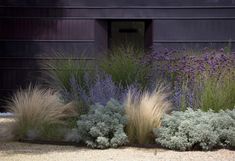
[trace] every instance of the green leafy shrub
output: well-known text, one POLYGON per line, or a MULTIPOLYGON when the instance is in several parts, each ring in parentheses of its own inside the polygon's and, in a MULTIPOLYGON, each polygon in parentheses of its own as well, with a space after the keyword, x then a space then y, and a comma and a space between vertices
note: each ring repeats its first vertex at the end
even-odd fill
POLYGON ((64 127, 66 118, 76 115, 76 110, 72 103, 64 104, 59 98, 58 93, 51 90, 41 89, 37 87, 31 87, 31 86, 27 89, 18 91, 8 103, 7 107, 10 111, 14 113, 14 117, 15 121, 13 126, 11 127, 14 135, 17 139, 52 139, 64 136, 59 129, 64 127))
POLYGON ((184 112, 175 111, 171 115, 164 115, 162 122, 162 127, 153 130, 156 137, 156 142, 161 144, 163 146, 171 149, 184 150, 189 150, 198 147, 202 148, 204 150, 209 150, 216 147, 235 146, 235 110, 229 111, 231 110, 222 111, 215 113, 211 111, 205 112, 200 110, 194 111, 192 109, 188 109, 184 112))
POLYGON ((78 133, 71 136, 70 135, 70 140, 83 142, 88 146, 94 148, 107 148, 111 147, 115 148, 119 146, 124 145, 128 142, 127 136, 124 131, 124 127, 126 124, 126 118, 124 115, 124 110, 121 104, 112 98, 105 106, 99 105, 101 104, 96 104, 91 107, 89 113, 85 115, 81 115, 81 119, 77 121, 77 126, 76 133, 78 133))
POLYGON ((147 83, 146 79, 149 73, 149 68, 145 63, 141 62, 141 57, 142 59, 141 52, 143 51, 140 51, 131 47, 128 48, 118 47, 114 49, 113 49, 110 54, 106 58, 102 60, 101 65, 100 65, 102 70, 106 72, 107 74, 111 75, 114 82, 118 85, 122 85, 123 87, 127 87, 135 83, 140 84, 142 88, 143 86, 144 88, 147 84, 147 83))

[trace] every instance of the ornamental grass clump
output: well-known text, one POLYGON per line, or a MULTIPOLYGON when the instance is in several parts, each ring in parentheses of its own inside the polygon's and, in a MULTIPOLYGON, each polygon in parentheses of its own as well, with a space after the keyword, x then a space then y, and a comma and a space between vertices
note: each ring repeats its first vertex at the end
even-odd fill
POLYGON ((227 73, 220 77, 219 78, 208 75, 209 74, 204 75, 203 79, 198 80, 198 86, 201 86, 201 89, 196 93, 198 98, 198 107, 202 109, 203 111, 207 111, 211 109, 215 111, 215 112, 219 112, 221 110, 229 109, 233 109, 235 106, 235 74, 232 72, 227 72, 227 73))
POLYGON ((127 136, 124 131, 124 128, 126 124, 126 118, 124 114, 124 109, 122 105, 117 101, 113 99, 111 99, 105 106, 98 104, 92 105, 88 114, 82 115, 81 116, 79 120, 77 122, 77 128, 72 132, 76 131, 76 135, 70 136, 69 139, 75 141, 84 143, 88 146, 92 148, 97 148, 101 149, 108 148, 112 147, 113 148, 124 145, 128 143, 128 139, 127 136))
POLYGON ((43 64, 43 66, 45 66, 50 69, 46 71, 46 83, 48 83, 50 87, 52 87, 58 90, 59 91, 65 89, 69 91, 71 90, 70 83, 70 81, 71 77, 75 77, 75 78, 77 82, 81 87, 86 88, 85 79, 85 75, 90 71, 89 69, 90 67, 86 59, 82 57, 78 58, 75 57, 63 58, 63 56, 58 56, 58 60, 54 61, 56 62, 51 62, 43 64))
POLYGON ((156 142, 167 148, 177 150, 191 150, 195 149, 210 150, 214 148, 223 147, 235 147, 235 110, 231 110, 221 111, 219 113, 215 113, 212 111, 204 112, 200 110, 193 111, 192 109, 187 109, 185 112, 175 111, 170 115, 164 115, 161 127, 154 129, 154 131, 156 138, 156 142))
POLYGON ((161 87, 157 88, 152 92, 151 93, 147 91, 143 92, 144 93, 137 92, 134 90, 130 90, 127 97, 125 104, 125 111, 127 116, 128 122, 126 131, 130 142, 134 143, 145 144, 152 143, 153 141, 153 137, 152 130, 155 128, 159 127, 161 124, 161 119, 164 113, 168 111, 171 107, 171 104, 168 99, 168 95, 165 91, 165 87, 159 86, 161 87))
POLYGON ((87 93, 90 84, 92 84, 93 78, 92 80, 93 72, 94 72, 93 68, 89 62, 88 63, 89 59, 87 59, 83 56, 77 57, 65 57, 61 55, 58 55, 56 61, 42 64, 48 68, 50 69, 44 73, 45 75, 45 83, 51 88, 53 88, 57 90, 61 95, 61 99, 65 101, 67 103, 71 101, 72 101, 77 104, 76 105, 77 109, 80 113, 86 113, 88 110, 88 105, 83 101, 87 99, 82 96, 86 96, 83 92, 87 93), (77 91, 78 89, 80 95, 75 95, 78 94, 77 91))
POLYGON ((141 85, 142 88, 146 87, 147 83, 147 78, 150 70, 149 69, 148 65, 144 63, 141 61, 143 56, 140 54, 143 54, 143 51, 141 51, 132 47, 127 47, 125 48, 121 47, 117 47, 112 50, 107 57, 103 59, 100 66, 103 71, 107 74, 111 75, 112 79, 117 85, 121 85, 126 88, 127 87, 133 84, 137 84, 141 85))
POLYGON ((14 126, 12 126, 14 135, 15 135, 16 139, 44 139, 48 137, 52 139, 60 134, 58 134, 59 127, 65 124, 65 119, 76 114, 76 112, 74 108, 73 103, 65 104, 60 100, 57 93, 49 89, 41 89, 38 87, 31 87, 31 85, 28 89, 24 90, 19 90, 12 98, 8 103, 7 109, 13 112, 15 121, 14 126))

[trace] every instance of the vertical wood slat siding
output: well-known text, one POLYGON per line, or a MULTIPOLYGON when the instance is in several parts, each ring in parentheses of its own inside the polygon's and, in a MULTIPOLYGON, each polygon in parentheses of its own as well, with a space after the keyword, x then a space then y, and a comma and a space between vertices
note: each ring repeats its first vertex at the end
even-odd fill
POLYGON ((95 41, 96 57, 100 56, 98 55, 105 52, 106 52, 108 48, 108 22, 104 20, 97 20, 95 24, 95 41))
POLYGON ((228 41, 235 38, 235 31, 234 33, 235 25, 235 20, 154 20, 153 24, 156 29, 153 34, 154 36, 154 40, 158 41, 159 40, 167 40, 171 41, 176 40, 206 40, 210 41, 217 40, 226 40, 228 41))
POLYGON ((15 40, 19 39, 22 40, 94 40, 94 21, 92 20, 58 20, 28 19, 3 19, 1 20, 0 31, 1 31, 0 40, 4 39, 15 40))
POLYGON ((223 48, 231 43, 233 49, 235 49, 235 34, 233 31, 235 27, 235 20, 154 20, 153 25, 155 29, 153 33, 153 39, 154 45, 153 45, 156 50, 161 50, 167 48, 178 48, 176 49, 189 48, 198 49, 206 47, 215 48, 223 48))
POLYGON ((21 18, 19 17, 25 18, 23 17, 30 18, 39 18, 48 19, 52 18, 63 19, 95 19, 99 18, 102 19, 107 18, 105 19, 111 18, 109 19, 116 18, 122 19, 131 18, 143 18, 148 19, 146 18, 156 19, 179 18, 177 19, 184 18, 205 18, 209 17, 216 18, 234 18, 235 12, 235 6, 227 6, 223 8, 215 8, 217 7, 205 8, 201 7, 193 8, 189 7, 181 8, 144 8, 139 7, 127 8, 80 8, 34 8, 27 7, 27 8, 22 7, 14 8, 1 8, 0 13, 0 17, 5 17, 10 18, 16 17, 21 18))
POLYGON ((0 41, 0 57, 44 57, 53 56, 57 53, 68 55, 78 56, 85 51, 88 57, 92 56, 93 50, 94 52, 94 47, 93 45, 94 41, 85 42, 81 41, 77 41, 73 42, 69 41, 54 41, 54 40, 47 42, 49 41, 30 41, 32 40, 26 41, 19 40, 15 41, 0 41))
POLYGON ((105 0, 99 1, 97 4, 97 0, 60 0, 46 1, 26 0, 10 0, 12 1, 5 0, 1 0, 0 3, 2 5, 17 5, 26 6, 24 5, 30 6, 28 5, 35 6, 56 6, 56 5, 60 6, 64 5, 65 6, 75 6, 73 5, 82 6, 108 6, 106 7, 113 6, 163 6, 181 6, 198 5, 202 6, 209 5, 216 5, 214 6, 223 5, 228 5, 235 4, 234 0, 134 0, 130 1, 124 0, 105 0))
MULTIPOLYGON (((40 64, 45 60, 41 59, 37 59, 37 57, 54 56, 59 52, 68 57, 71 55, 76 56, 80 56, 84 51, 88 53, 93 53, 94 33, 94 20, 61 20, 53 19, 47 20, 39 19, 41 20, 29 19, 1 19, 0 30, 0 78, 0 98, 3 99, 12 95, 15 91, 21 87, 26 87, 30 82, 34 83, 40 80, 41 74, 44 70, 40 64), (34 60, 30 59, 24 59, 24 57, 35 58, 34 60)), ((0 99, 0 111, 2 110, 1 106, 5 103, 0 99)), ((87 57, 91 56, 92 55, 87 55, 87 57)))

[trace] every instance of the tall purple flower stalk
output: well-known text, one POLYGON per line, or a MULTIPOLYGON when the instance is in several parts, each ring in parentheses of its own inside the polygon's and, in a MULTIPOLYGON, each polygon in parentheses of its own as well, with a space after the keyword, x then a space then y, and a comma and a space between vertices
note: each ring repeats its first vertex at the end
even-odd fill
POLYGON ((123 102, 128 90, 127 88, 123 88, 121 85, 119 86, 114 83, 111 77, 111 76, 104 74, 97 74, 94 79, 87 75, 86 76, 84 80, 83 86, 79 85, 77 79, 76 81, 75 77, 71 77, 70 82, 70 89, 65 89, 61 92, 63 97, 65 101, 74 101, 78 102, 87 107, 95 103, 101 103, 99 104, 104 105, 112 98, 113 98, 121 102, 123 102))
POLYGON ((113 81, 110 75, 98 75, 97 74, 95 83, 93 84, 89 90, 89 95, 91 102, 95 103, 99 103, 103 105, 105 105, 112 97, 120 102, 123 102, 123 100, 125 96, 127 93, 127 89, 124 88, 120 85, 116 85, 113 81))

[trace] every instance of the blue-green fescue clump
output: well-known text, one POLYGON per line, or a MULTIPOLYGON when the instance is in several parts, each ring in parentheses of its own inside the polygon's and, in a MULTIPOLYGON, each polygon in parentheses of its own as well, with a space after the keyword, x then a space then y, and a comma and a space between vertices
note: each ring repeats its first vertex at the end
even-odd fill
POLYGON ((127 136, 124 131, 124 126, 126 125, 127 121, 126 117, 124 115, 124 109, 121 104, 117 101, 113 99, 111 99, 105 106, 98 104, 93 105, 88 113, 89 114, 81 115, 81 119, 77 121, 77 136, 75 135, 78 138, 73 140, 80 140, 78 141, 83 142, 88 146, 94 148, 101 148, 101 149, 110 147, 115 148, 119 146, 124 145, 128 142, 128 140, 127 136))
POLYGON ((235 109, 233 110, 220 111, 219 113, 215 113, 211 111, 205 112, 200 110, 194 111, 192 109, 188 109, 184 112, 175 111, 171 115, 164 115, 162 122, 162 127, 158 129, 154 129, 154 133, 156 137, 156 142, 161 144, 164 147, 172 149, 183 150, 189 150, 198 147, 202 148, 204 150, 209 150, 216 147, 229 147, 227 146, 235 147, 235 109))

